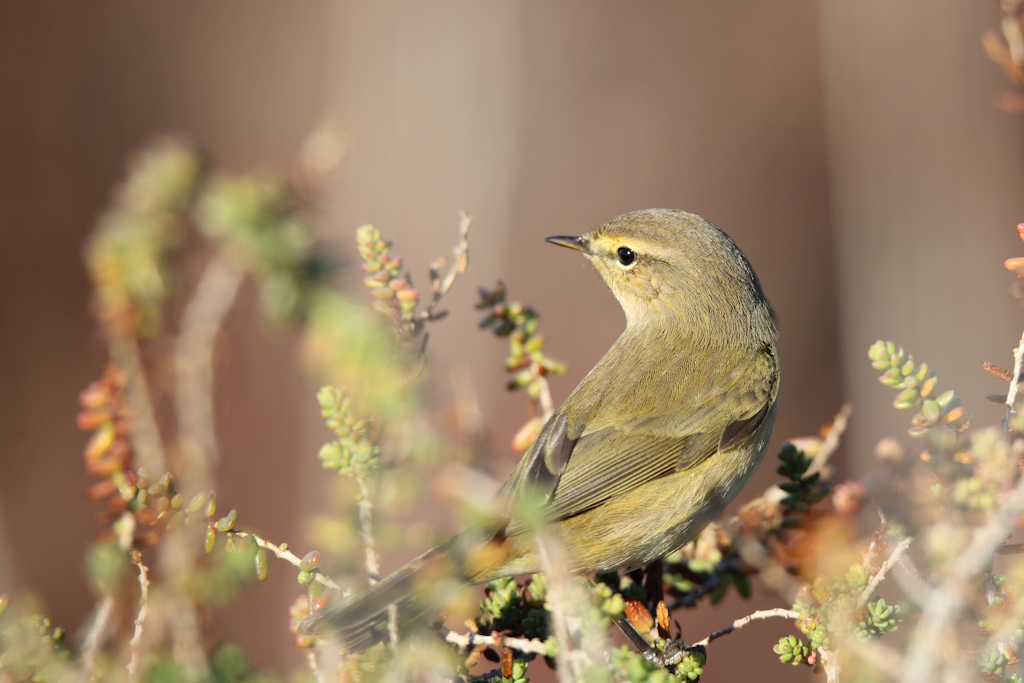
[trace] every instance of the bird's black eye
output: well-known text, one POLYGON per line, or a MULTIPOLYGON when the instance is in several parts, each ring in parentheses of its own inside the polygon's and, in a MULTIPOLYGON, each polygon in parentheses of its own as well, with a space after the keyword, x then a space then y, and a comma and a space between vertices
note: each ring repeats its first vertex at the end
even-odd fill
POLYGON ((617 254, 619 262, 624 266, 628 266, 634 263, 636 259, 636 253, 632 250, 626 247, 621 247, 617 249, 617 254))

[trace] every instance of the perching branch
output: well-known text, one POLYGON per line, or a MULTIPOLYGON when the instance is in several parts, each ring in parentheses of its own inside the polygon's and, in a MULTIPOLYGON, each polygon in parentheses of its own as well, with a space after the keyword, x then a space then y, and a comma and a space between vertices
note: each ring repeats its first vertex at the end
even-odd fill
POLYGON ((800 616, 795 610, 782 608, 776 608, 767 610, 759 610, 749 615, 736 620, 731 624, 710 634, 704 639, 694 644, 690 647, 707 646, 714 640, 725 635, 742 628, 753 621, 777 617, 792 619, 796 619, 800 616))
POLYGON ((463 651, 467 651, 479 645, 510 648, 526 654, 532 654, 547 655, 547 646, 545 642, 538 639, 529 639, 503 636, 498 633, 489 636, 471 633, 459 634, 453 631, 448 631, 445 636, 445 641, 458 647, 463 651))

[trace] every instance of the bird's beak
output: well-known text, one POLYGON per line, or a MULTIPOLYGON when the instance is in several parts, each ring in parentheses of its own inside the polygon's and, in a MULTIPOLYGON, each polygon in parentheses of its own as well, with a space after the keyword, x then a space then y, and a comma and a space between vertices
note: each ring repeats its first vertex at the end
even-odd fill
POLYGON ((586 254, 590 254, 589 242, 584 237, 558 236, 546 237, 547 242, 562 246, 582 252, 586 254))

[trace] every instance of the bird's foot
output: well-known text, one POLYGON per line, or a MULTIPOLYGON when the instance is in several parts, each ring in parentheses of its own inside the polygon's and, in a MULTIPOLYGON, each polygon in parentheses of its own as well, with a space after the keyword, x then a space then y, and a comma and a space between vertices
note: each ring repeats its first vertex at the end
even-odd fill
MULTIPOLYGON (((642 650, 644 657, 658 667, 676 671, 686 658, 689 662, 683 667, 687 669, 685 673, 689 674, 691 669, 701 669, 706 660, 706 648, 702 645, 688 646, 681 640, 668 640, 660 650, 650 647, 642 650)), ((689 678, 694 681, 699 680, 700 670, 693 671, 697 678, 689 678)))

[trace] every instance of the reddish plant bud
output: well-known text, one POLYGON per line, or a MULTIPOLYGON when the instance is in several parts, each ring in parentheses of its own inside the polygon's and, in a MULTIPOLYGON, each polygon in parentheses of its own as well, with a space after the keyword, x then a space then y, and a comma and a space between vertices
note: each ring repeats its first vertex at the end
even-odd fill
POLYGON ((648 634, 655 624, 654 620, 648 609, 638 600, 634 598, 626 598, 625 614, 630 624, 642 635, 648 634))
POLYGON ((85 408, 100 408, 109 404, 111 397, 110 393, 107 388, 98 382, 94 382, 79 394, 79 404, 85 408))
POLYGON ((98 410, 84 410, 78 413, 77 418, 77 425, 80 430, 85 431, 93 431, 97 429, 105 423, 110 421, 111 417, 109 411, 96 409, 98 410))
POLYGON ((507 679, 511 678, 513 669, 514 656, 511 650, 507 648, 503 650, 501 657, 502 676, 507 679))
POLYGON ((537 416, 529 420, 517 431, 512 440, 512 446, 515 451, 519 453, 525 452, 535 440, 544 424, 543 420, 537 416))
POLYGON ((657 607, 657 623, 660 637, 668 639, 670 632, 669 612, 666 604, 664 600, 659 600, 657 607))
POLYGON ((114 442, 115 436, 115 431, 111 423, 106 423, 92 435, 85 448, 84 455, 87 460, 97 460, 109 451, 114 442))

